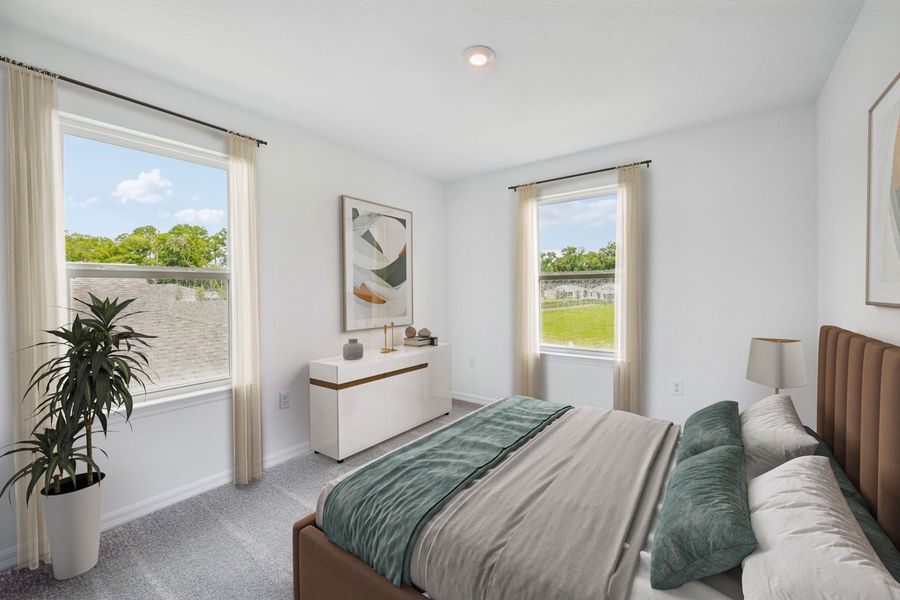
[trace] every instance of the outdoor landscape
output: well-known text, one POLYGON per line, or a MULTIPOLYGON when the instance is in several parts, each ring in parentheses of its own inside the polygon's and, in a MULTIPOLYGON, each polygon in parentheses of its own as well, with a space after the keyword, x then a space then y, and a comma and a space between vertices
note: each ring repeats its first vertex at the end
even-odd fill
POLYGON ((543 343, 574 348, 608 350, 614 348, 615 282, 616 246, 614 241, 596 251, 590 251, 566 245, 560 252, 546 251, 541 253, 541 322, 543 343))
MULTIPOLYGON (((227 267, 227 230, 223 228, 211 235, 203 226, 183 224, 176 224, 167 232, 160 232, 156 227, 148 225, 136 228, 130 233, 122 234, 113 238, 66 232, 66 262, 122 264, 145 266, 178 267, 208 269, 227 267)), ((174 284, 194 290, 198 300, 208 299, 212 295, 217 299, 225 299, 227 295, 227 285, 223 280, 199 279, 165 279, 154 283, 174 284)))
POLYGON ((147 353, 152 372, 151 390, 220 379, 229 375, 228 278, 213 274, 201 279, 143 274, 140 269, 186 268, 215 270, 228 268, 227 173, 224 169, 67 134, 64 138, 65 253, 67 262, 78 267, 69 271, 69 296, 87 301, 90 292, 101 298, 136 298, 128 325, 155 336, 147 353), (122 273, 111 273, 99 264, 129 265, 122 273))
MULTIPOLYGON (((139 313, 129 318, 128 325, 156 336, 146 352, 151 364, 151 379, 148 386, 149 390, 218 379, 229 374, 227 280, 215 279, 150 279, 126 277, 86 277, 70 278, 70 294, 78 299, 87 300, 89 292, 103 298, 137 298, 133 308, 139 313), (195 351, 199 347, 206 349, 202 354, 195 351)), ((91 263, 111 263, 158 267, 220 268, 227 266, 227 232, 224 228, 211 234, 203 227, 177 223, 166 232, 161 232, 152 226, 143 226, 113 238, 75 233, 66 233, 66 256, 68 262, 91 263)), ((145 399, 143 394, 138 394, 138 401, 145 399)))
POLYGON ((66 232, 66 258, 67 262, 112 263, 151 266, 208 268, 223 268, 227 266, 227 232, 224 227, 212 235, 203 226, 183 224, 173 225, 168 232, 161 232, 155 226, 147 225, 135 228, 131 233, 125 233, 112 238, 108 237, 66 232))

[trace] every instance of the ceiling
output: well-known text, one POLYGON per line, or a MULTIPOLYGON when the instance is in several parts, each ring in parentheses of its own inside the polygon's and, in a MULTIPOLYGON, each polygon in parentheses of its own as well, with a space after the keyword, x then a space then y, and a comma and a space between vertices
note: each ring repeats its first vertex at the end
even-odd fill
POLYGON ((688 126, 815 99, 853 23, 863 0, 190 0, 5 0, 0 6, 0 20, 94 54, 111 54, 110 59, 300 125, 308 130, 446 181, 688 126), (497 57, 487 68, 476 70, 464 64, 462 50, 474 44, 490 45, 497 57))

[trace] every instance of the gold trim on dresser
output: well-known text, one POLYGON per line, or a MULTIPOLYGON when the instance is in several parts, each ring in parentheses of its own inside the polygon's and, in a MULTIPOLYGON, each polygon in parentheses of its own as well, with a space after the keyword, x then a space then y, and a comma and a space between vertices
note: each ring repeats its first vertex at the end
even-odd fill
POLYGON ((312 378, 308 379, 310 384, 334 390, 340 390, 403 374, 414 371, 427 368, 429 363, 420 364, 367 377, 342 383, 335 383, 312 378))

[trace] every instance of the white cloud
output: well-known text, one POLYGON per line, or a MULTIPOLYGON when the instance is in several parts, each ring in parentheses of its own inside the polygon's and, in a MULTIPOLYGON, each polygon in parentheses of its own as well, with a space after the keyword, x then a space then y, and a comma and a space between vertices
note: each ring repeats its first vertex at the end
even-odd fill
POLYGON ((205 208, 201 209, 185 208, 171 215, 173 218, 190 223, 217 224, 225 220, 225 211, 218 209, 205 208))
POLYGON ((88 198, 79 204, 80 209, 81 208, 85 208, 90 205, 97 203, 100 199, 95 196, 93 196, 88 198))
POLYGON ((545 205, 540 208, 540 223, 542 227, 563 226, 579 226, 583 228, 602 227, 616 222, 617 202, 614 198, 589 201, 564 202, 556 204, 545 205))
POLYGON ((130 200, 134 200, 141 203, 155 203, 162 202, 167 196, 172 194, 172 182, 161 175, 161 171, 157 168, 147 172, 141 172, 136 179, 127 179, 120 182, 111 194, 116 197, 124 204, 130 200))

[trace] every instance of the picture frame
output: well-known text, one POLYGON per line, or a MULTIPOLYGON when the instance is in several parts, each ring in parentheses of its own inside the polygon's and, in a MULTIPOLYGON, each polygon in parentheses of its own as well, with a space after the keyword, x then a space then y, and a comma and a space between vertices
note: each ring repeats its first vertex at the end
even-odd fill
POLYGON ((405 326, 413 323, 413 247, 412 212, 402 209, 346 195, 341 195, 343 292, 343 328, 345 332, 379 328, 385 325, 405 326))
POLYGON ((899 72, 876 100, 868 112, 867 210, 866 289, 866 305, 900 307, 900 83, 899 72))

